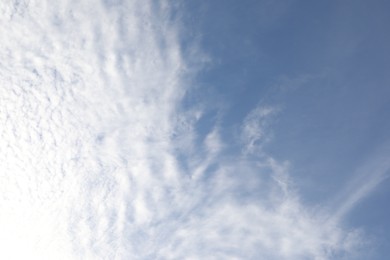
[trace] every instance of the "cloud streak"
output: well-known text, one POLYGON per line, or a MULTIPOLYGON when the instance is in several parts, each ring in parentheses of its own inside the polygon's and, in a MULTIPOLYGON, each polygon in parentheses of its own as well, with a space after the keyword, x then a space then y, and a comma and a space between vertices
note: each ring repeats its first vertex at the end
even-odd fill
POLYGON ((256 107, 242 123, 241 139, 244 153, 230 154, 225 151, 230 143, 222 139, 217 125, 205 136, 196 133, 195 125, 202 112, 196 105, 185 109, 181 102, 189 90, 194 71, 190 65, 195 57, 185 52, 180 44, 183 33, 176 24, 168 2, 138 1, 70 1, 6 1, 1 4, 0 36, 2 40, 0 68, 0 110, 1 140, 0 205, 2 212, 0 217, 2 258, 7 259, 265 259, 325 259, 349 254, 360 240, 356 232, 343 229, 338 222, 327 224, 323 215, 302 204, 297 193, 290 188, 287 165, 264 154, 260 157, 254 156, 266 139, 267 116, 275 110, 256 107))
POLYGON ((388 142, 386 142, 376 149, 376 150, 370 158, 357 168, 353 179, 348 183, 343 191, 338 196, 336 201, 330 207, 337 209, 332 216, 332 221, 339 221, 345 217, 354 207, 357 203, 366 198, 383 182, 389 178, 390 170, 390 161, 388 160, 389 148, 390 147, 388 142))

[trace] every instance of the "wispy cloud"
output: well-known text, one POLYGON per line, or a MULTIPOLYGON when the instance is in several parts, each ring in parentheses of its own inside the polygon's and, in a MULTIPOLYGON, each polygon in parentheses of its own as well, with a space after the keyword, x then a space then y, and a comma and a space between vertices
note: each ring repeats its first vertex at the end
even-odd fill
POLYGON ((371 156, 368 160, 362 163, 357 169, 353 179, 349 181, 344 189, 336 198, 330 206, 335 209, 336 209, 330 221, 340 221, 362 200, 366 198, 384 181, 390 177, 390 162, 387 155, 390 153, 390 147, 388 141, 379 147, 371 156))
POLYGON ((345 229, 337 222, 328 224, 322 215, 301 203, 298 194, 291 188, 287 164, 278 161, 265 154, 254 161, 247 158, 248 154, 253 155, 267 137, 268 117, 275 112, 270 108, 255 108, 242 123, 242 139, 244 155, 227 153, 228 141, 222 139, 217 125, 206 136, 196 135, 194 125, 203 112, 199 109, 184 109, 181 102, 188 89, 192 71, 190 65, 195 56, 187 57, 180 44, 181 30, 176 26, 168 2, 136 1, 70 1, 6 1, 1 4, 0 36, 2 40, 0 52, 0 138, 0 198, 1 258, 8 259, 298 259, 306 258, 325 259, 338 254, 348 254, 359 241, 358 235, 345 229))
POLYGON ((269 132, 268 133, 269 127, 270 117, 277 112, 276 108, 267 107, 259 106, 250 112, 248 116, 245 119, 242 125, 242 131, 241 138, 243 143, 244 153, 251 153, 260 152, 263 144, 267 142, 271 136, 269 132))

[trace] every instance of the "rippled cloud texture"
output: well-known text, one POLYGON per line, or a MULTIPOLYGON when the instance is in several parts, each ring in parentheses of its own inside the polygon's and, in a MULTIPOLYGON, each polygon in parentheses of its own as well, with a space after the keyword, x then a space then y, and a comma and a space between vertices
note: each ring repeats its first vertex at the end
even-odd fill
POLYGON ((185 34, 176 15, 181 10, 164 1, 71 1, 8 1, 0 2, 0 164, 0 259, 310 259, 347 258, 361 246, 362 238, 358 230, 349 230, 342 226, 340 217, 334 218, 331 209, 307 207, 302 203, 288 173, 288 164, 276 160, 263 151, 261 144, 267 140, 268 123, 277 112, 276 108, 258 106, 243 119, 237 140, 223 140, 218 122, 209 125, 209 133, 201 134, 198 125, 207 107, 207 103, 184 105, 183 100, 196 90, 190 85, 205 55, 194 47, 189 51, 182 46, 185 34), (227 152, 232 142, 240 143, 241 149, 234 153, 227 152))

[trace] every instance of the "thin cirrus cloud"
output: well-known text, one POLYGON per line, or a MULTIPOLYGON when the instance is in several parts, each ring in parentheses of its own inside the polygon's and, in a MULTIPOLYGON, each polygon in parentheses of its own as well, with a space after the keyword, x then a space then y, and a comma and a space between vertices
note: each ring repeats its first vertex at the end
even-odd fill
POLYGON ((328 221, 332 210, 315 210, 301 203, 297 192, 292 189, 287 164, 279 162, 265 153, 258 158, 255 153, 267 139, 267 119, 275 112, 273 108, 257 107, 242 121, 241 150, 234 155, 226 153, 229 142, 222 138, 217 125, 205 136, 198 134, 195 125, 203 113, 197 104, 184 108, 181 103, 191 85, 191 79, 198 68, 190 67, 195 58, 201 60, 201 51, 191 55, 182 50, 180 43, 184 33, 172 18, 169 2, 137 1, 69 1, 3 1, 0 5, 1 16, 0 105, 0 179, 0 222, 1 258, 8 259, 309 259, 321 259, 350 256, 362 242, 361 233, 343 227, 340 220, 328 221))

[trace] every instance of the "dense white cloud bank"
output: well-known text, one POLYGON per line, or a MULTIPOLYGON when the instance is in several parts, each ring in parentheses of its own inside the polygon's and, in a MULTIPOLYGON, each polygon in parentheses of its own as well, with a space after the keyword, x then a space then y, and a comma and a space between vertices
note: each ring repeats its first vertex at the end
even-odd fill
POLYGON ((309 208, 303 205, 289 183, 288 167, 264 154, 256 157, 266 136, 266 120, 273 112, 272 108, 255 108, 242 123, 242 150, 233 156, 223 152, 230 142, 221 139, 217 125, 205 138, 198 134, 194 123, 202 116, 202 109, 183 108, 181 102, 189 88, 194 56, 184 53, 180 44, 183 33, 172 18, 169 2, 141 1, 50 1, 33 0, 29 1, 1 1, 0 6, 0 192, 0 259, 325 259, 350 255, 360 240, 358 232, 348 232, 326 210, 309 208))

